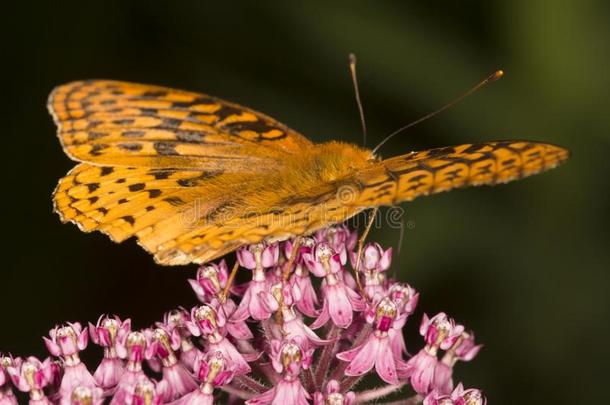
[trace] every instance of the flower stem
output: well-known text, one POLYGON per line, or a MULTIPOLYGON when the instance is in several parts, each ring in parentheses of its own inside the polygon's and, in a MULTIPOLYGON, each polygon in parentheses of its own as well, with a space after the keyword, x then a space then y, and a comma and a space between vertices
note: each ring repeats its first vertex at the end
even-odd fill
POLYGON ((220 386, 219 388, 224 391, 228 393, 236 396, 242 399, 247 400, 252 398, 256 394, 242 390, 230 385, 226 385, 224 386, 220 386))
MULTIPOLYGON (((352 349, 360 345, 364 340, 371 332, 371 325, 367 323, 362 329, 360 333, 354 341, 350 349, 352 349)), ((332 374, 330 379, 340 380, 343 376, 343 374, 349 363, 344 361, 340 361, 332 374)))
POLYGON ((388 385, 364 391, 357 394, 357 403, 363 403, 379 399, 388 395, 394 392, 401 390, 406 384, 406 382, 400 384, 388 385))
POLYGON ((349 376, 342 380, 340 384, 340 388, 341 392, 344 392, 349 390, 357 384, 362 379, 363 375, 359 375, 361 376, 349 376))
POLYGON ((314 374, 311 368, 311 367, 306 370, 304 370, 304 374, 303 372, 305 382, 305 386, 308 392, 313 392, 311 393, 321 390, 320 386, 317 386, 314 374))
POLYGON ((248 388, 249 390, 259 394, 265 393, 268 389, 267 387, 254 379, 250 377, 245 375, 243 375, 234 377, 234 380, 242 386, 248 388))
POLYGON ((327 373, 330 369, 331 361, 333 360, 336 349, 338 342, 339 328, 335 325, 333 323, 326 337, 327 340, 334 340, 325 346, 318 360, 318 365, 315 371, 315 381, 316 387, 321 388, 325 377, 327 373))
MULTIPOLYGON (((378 404, 381 405, 414 405, 421 404, 423 400, 422 396, 416 395, 415 396, 405 399, 390 402, 380 403, 378 404)), ((360 403, 360 401, 357 402, 360 403)))

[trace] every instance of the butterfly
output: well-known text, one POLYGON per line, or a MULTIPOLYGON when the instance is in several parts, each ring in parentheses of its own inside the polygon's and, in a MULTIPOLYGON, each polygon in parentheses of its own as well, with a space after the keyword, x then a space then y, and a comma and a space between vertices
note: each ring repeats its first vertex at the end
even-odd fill
POLYGON ((48 107, 58 128, 58 136, 65 153, 78 163, 59 183, 53 194, 54 208, 64 222, 74 222, 84 232, 101 231, 117 243, 132 237, 162 265, 174 265, 209 262, 247 244, 284 239, 307 234, 332 224, 340 223, 368 208, 394 204, 460 187, 503 183, 554 168, 568 159, 568 150, 548 143, 514 140, 477 143, 419 151, 382 160, 370 150, 352 144, 334 141, 318 144, 264 114, 207 95, 155 86, 115 81, 90 80, 69 83, 55 88, 49 96, 48 107))

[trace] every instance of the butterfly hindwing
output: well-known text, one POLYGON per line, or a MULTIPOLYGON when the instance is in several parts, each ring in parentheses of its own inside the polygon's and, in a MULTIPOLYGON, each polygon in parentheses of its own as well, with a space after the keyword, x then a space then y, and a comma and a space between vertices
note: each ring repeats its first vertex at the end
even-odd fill
MULTIPOLYGON (((55 209, 65 221, 75 222, 84 231, 98 230, 108 234, 115 242, 120 242, 132 236, 140 237, 158 231, 161 224, 169 222, 180 233, 185 233, 191 225, 188 218, 189 211, 195 203, 201 212, 212 209, 230 196, 224 192, 227 188, 222 186, 224 173, 203 171, 101 166, 95 166, 82 162, 61 180, 54 194, 55 209)), ((147 249, 153 253, 155 249, 147 249)), ((170 232, 164 228, 163 232, 170 232)))

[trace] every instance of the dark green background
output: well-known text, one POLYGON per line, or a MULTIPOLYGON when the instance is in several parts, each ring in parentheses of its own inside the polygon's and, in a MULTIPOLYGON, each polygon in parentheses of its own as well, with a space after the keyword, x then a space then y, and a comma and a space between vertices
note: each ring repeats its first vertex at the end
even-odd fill
MULTIPOLYGON (((518 0, 514 1, 447 1, 428 6, 402 1, 338 2, 132 2, 44 2, 3 6, 1 99, 2 244, 0 349, 19 355, 44 353, 41 336, 58 321, 95 319, 103 311, 132 317, 143 327, 177 304, 192 305, 195 301, 185 281, 194 268, 161 268, 132 241, 117 246, 100 234, 85 235, 72 225, 62 225, 51 211, 51 193, 58 179, 74 165, 61 150, 45 106, 47 94, 55 85, 82 78, 109 78, 154 83, 210 93, 266 112, 317 141, 333 139, 361 142, 361 133, 347 66, 347 53, 356 52, 371 145, 396 128, 441 105, 496 69, 504 68, 507 77, 453 108, 392 140, 380 151, 385 157, 422 148, 496 139, 528 138, 562 144, 574 152, 568 164, 551 172, 506 186, 457 191, 403 205, 414 228, 406 231, 398 266, 401 276, 422 291, 421 308, 430 313, 443 309, 476 331, 485 348, 475 362, 458 366, 458 375, 469 386, 483 387, 493 404, 602 403, 607 396, 609 311, 610 127, 610 5, 602 0, 545 1, 518 0)), ((388 228, 375 231, 373 239, 396 246, 399 232, 388 228)), ((416 351, 419 341, 411 338, 407 345, 416 351)))

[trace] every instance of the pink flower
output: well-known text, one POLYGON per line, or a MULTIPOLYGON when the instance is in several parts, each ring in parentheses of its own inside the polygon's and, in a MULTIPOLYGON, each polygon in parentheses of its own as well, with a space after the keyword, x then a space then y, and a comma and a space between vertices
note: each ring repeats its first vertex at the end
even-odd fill
POLYGON ((301 369, 309 369, 312 359, 313 349, 303 350, 301 343, 298 339, 292 339, 284 341, 274 340, 271 343, 271 352, 270 356, 272 365, 276 372, 282 374, 282 379, 270 390, 250 400, 245 403, 249 405, 264 405, 268 404, 275 405, 309 405, 308 401, 311 397, 302 385, 299 376, 301 369))
POLYGON ((344 394, 340 392, 340 388, 339 383, 335 380, 330 380, 327 384, 325 389, 325 393, 316 392, 314 395, 314 405, 356 405, 356 396, 354 392, 350 391, 344 394))
POLYGON ((18 405, 17 400, 12 391, 10 383, 10 376, 6 368, 15 366, 12 357, 8 356, 4 356, 0 355, 0 405, 18 405))
POLYGON ((200 387, 196 390, 177 401, 172 405, 213 405, 213 394, 215 387, 221 386, 229 383, 233 376, 233 371, 227 368, 227 364, 221 352, 215 352, 204 355, 200 353, 195 364, 195 374, 197 378, 201 383, 200 387))
POLYGON ((356 245, 358 236, 356 231, 351 231, 346 225, 334 225, 317 231, 314 236, 316 242, 323 242, 328 243, 331 248, 337 252, 346 251, 352 251, 356 245))
POLYGON ((278 263, 280 250, 279 249, 279 244, 276 243, 272 244, 258 243, 247 247, 238 249, 236 253, 237 254, 237 258, 241 266, 251 270, 267 268, 273 267, 278 263))
POLYGON ((139 376, 135 382, 132 388, 125 398, 125 405, 159 405, 167 402, 169 397, 168 390, 169 390, 167 382, 163 381, 156 383, 144 376, 139 376))
POLYGON ((455 324, 453 320, 449 318, 444 313, 440 313, 430 319, 424 314, 420 328, 420 333, 424 338, 426 345, 419 353, 408 361, 406 374, 410 379, 411 385, 416 392, 421 395, 426 395, 431 391, 436 367, 438 362, 437 353, 439 348, 445 350, 449 349, 456 341, 463 331, 463 326, 455 324))
POLYGON ((425 397, 423 401, 423 405, 456 405, 450 395, 444 394, 439 393, 437 390, 433 390, 425 397))
POLYGON ((83 330, 79 322, 75 323, 69 323, 65 326, 61 327, 57 326, 49 331, 50 338, 43 337, 48 350, 53 356, 63 356, 68 357, 76 354, 86 348, 88 343, 88 335, 87 330, 83 330))
POLYGON ((162 405, 209 405, 228 396, 226 403, 258 405, 351 405, 378 401, 401 390, 410 382, 417 394, 401 401, 429 405, 484 405, 486 401, 479 390, 453 386, 453 368, 457 361, 470 361, 482 347, 476 344, 473 335, 442 313, 430 318, 424 315, 420 328, 425 346, 406 363, 403 329, 418 304, 419 293, 410 286, 392 280, 387 270, 391 263, 392 249, 383 250, 376 242, 365 245, 356 279, 346 266, 348 259, 354 262, 357 234, 342 225, 319 230, 309 237, 302 237, 299 247, 295 248, 295 239, 279 243, 258 243, 238 250, 235 271, 240 266, 251 271, 251 281, 236 287, 224 260, 199 267, 196 278, 188 281, 201 303, 188 311, 183 308, 170 311, 150 329, 131 331, 131 321, 105 315, 83 330, 78 322, 54 328, 44 340, 49 352, 55 356, 42 362, 34 358, 23 360, 0 356, 0 405, 16 405, 9 380, 21 391, 28 393, 32 405, 162 405), (80 357, 89 339, 104 349, 104 356, 92 378, 80 357), (356 392, 357 385, 368 374, 377 374, 371 381, 383 380, 379 386, 356 392), (307 318, 316 318, 310 326, 307 318))
POLYGON ((154 353, 155 348, 152 343, 150 333, 137 331, 132 331, 117 338, 116 346, 116 350, 119 357, 127 360, 126 369, 125 373, 121 376, 112 400, 110 405, 121 405, 126 403, 128 396, 133 394, 135 386, 142 377, 147 378, 142 369, 142 361, 151 359, 154 353))
POLYGON ((442 359, 438 364, 435 371, 434 380, 434 386, 441 394, 449 394, 453 389, 453 368, 457 361, 470 361, 476 356, 482 347, 482 345, 475 345, 474 333, 462 332, 452 347, 448 349, 442 359))
POLYGON ((55 356, 62 357, 64 364, 64 372, 59 391, 61 396, 69 396, 75 388, 79 386, 92 388, 96 386, 95 380, 84 364, 81 361, 78 353, 86 348, 88 343, 88 330, 81 327, 80 323, 76 322, 61 327, 57 326, 49 332, 50 338, 43 337, 45 343, 49 352, 55 356))
POLYGON ((268 285, 264 269, 275 266, 278 262, 279 258, 279 244, 275 244, 267 245, 260 243, 244 248, 238 249, 237 254, 238 260, 241 266, 253 271, 252 278, 243 296, 239 306, 232 316, 241 320, 245 319, 249 316, 256 320, 264 320, 269 318, 271 313, 265 309, 260 300, 259 293, 265 291, 268 285))
POLYGON ((350 257, 350 261, 353 268, 360 267, 356 270, 364 276, 364 291, 370 300, 376 294, 385 294, 384 284, 386 283, 385 275, 385 271, 390 267, 392 259, 392 247, 384 251, 378 243, 368 243, 364 248, 358 265, 358 256, 357 252, 351 252, 350 257))
POLYGON ((451 396, 455 403, 455 405, 486 405, 487 402, 481 391, 478 389, 470 388, 472 389, 464 389, 462 385, 463 384, 459 384, 452 393, 451 396))
POLYGON ((102 315, 98 320, 96 326, 89 322, 89 333, 93 342, 104 348, 104 357, 94 374, 94 378, 98 386, 107 389, 111 388, 117 385, 125 370, 123 362, 117 355, 115 346, 118 336, 127 334, 131 329, 131 323, 130 318, 122 322, 118 316, 111 317, 102 315))
POLYGON ((212 306, 202 305, 191 310, 191 320, 187 324, 191 333, 195 336, 203 336, 206 340, 206 347, 208 352, 213 352, 217 351, 221 352, 227 363, 228 368, 234 369, 236 375, 244 375, 250 373, 251 369, 247 362, 246 358, 254 360, 260 356, 257 354, 241 354, 230 341, 225 338, 223 328, 226 323, 226 319, 221 312, 217 312, 212 306))
POLYGON ((180 348, 181 342, 179 333, 175 328, 171 333, 160 327, 151 332, 152 344, 154 354, 161 360, 163 379, 167 384, 167 399, 171 400, 176 399, 196 389, 197 385, 194 379, 184 366, 178 362, 175 352, 180 348))
POLYGON ((394 322, 392 329, 389 332, 391 342, 391 346, 395 356, 399 356, 402 354, 407 354, 407 351, 402 330, 409 316, 414 312, 418 302, 419 294, 412 287, 407 284, 394 283, 389 290, 388 295, 396 305, 398 310, 399 315, 394 322))
POLYGON ((279 283, 272 286, 269 292, 261 292, 261 298, 263 303, 268 310, 272 312, 279 312, 282 321, 272 327, 275 339, 289 339, 298 337, 306 349, 312 346, 318 346, 330 343, 332 341, 322 339, 316 335, 314 331, 304 324, 302 317, 298 316, 294 310, 294 306, 301 298, 301 292, 297 284, 283 284, 279 283))
POLYGON ((71 405, 102 405, 104 401, 103 390, 100 388, 85 387, 81 386, 77 386, 72 392, 72 393, 68 398, 64 398, 61 402, 71 405))
POLYGON ((486 405, 486 400, 479 389, 472 389, 464 390, 462 384, 459 384, 451 394, 445 394, 439 393, 436 389, 426 396, 423 402, 423 405, 486 405))
POLYGON ((52 372, 52 363, 50 358, 46 358, 43 362, 31 356, 24 360, 17 358, 13 360, 13 365, 6 368, 6 370, 10 376, 15 387, 23 392, 29 392, 30 400, 30 404, 35 405, 52 405, 51 401, 44 395, 43 389, 51 382, 53 377, 52 372))
POLYGON ((186 322, 190 321, 190 313, 185 309, 181 307, 175 310, 167 312, 162 323, 157 323, 157 326, 162 327, 167 330, 170 334, 177 330, 180 337, 180 362, 186 366, 188 370, 192 371, 194 366, 195 360, 200 350, 191 342, 191 334, 186 324, 186 322))
MULTIPOLYGON (((290 284, 298 287, 301 292, 301 299, 296 302, 297 309, 305 315, 309 317, 316 317, 318 314, 316 307, 319 301, 311 280, 310 274, 305 264, 303 254, 310 254, 315 244, 315 240, 311 238, 303 238, 294 265, 294 270, 290 278, 290 284)), ((285 241, 285 256, 289 258, 292 253, 292 249, 293 245, 291 241, 285 241)))
POLYGON ((397 384, 398 380, 399 374, 404 374, 407 365, 400 357, 396 357, 391 348, 391 343, 388 333, 391 329, 398 313, 396 306, 390 298, 383 298, 375 306, 372 314, 367 314, 371 323, 373 323, 373 330, 362 344, 352 349, 337 354, 337 358, 350 363, 344 373, 349 376, 359 376, 368 372, 374 367, 381 378, 389 384, 397 384))
POLYGON ((199 299, 203 303, 207 303, 213 298, 217 297, 220 292, 222 292, 226 284, 228 277, 228 271, 225 259, 222 259, 219 264, 211 263, 200 266, 197 271, 196 280, 190 279, 188 281, 199 299))
POLYGON ((332 248, 326 243, 320 243, 316 245, 313 254, 304 255, 307 265, 312 273, 317 276, 325 278, 322 284, 322 288, 324 299, 322 309, 319 316, 310 327, 316 329, 326 324, 330 318, 335 325, 341 328, 347 328, 352 322, 354 311, 362 311, 364 308, 364 301, 357 293, 346 285, 343 280, 343 260, 340 254, 334 252, 332 248))
POLYGON ((446 314, 442 312, 429 319, 425 313, 423 316, 422 322, 420 326, 420 333, 424 338, 426 344, 445 350, 449 349, 458 339, 464 330, 463 325, 456 325, 453 319, 448 318, 446 314))

